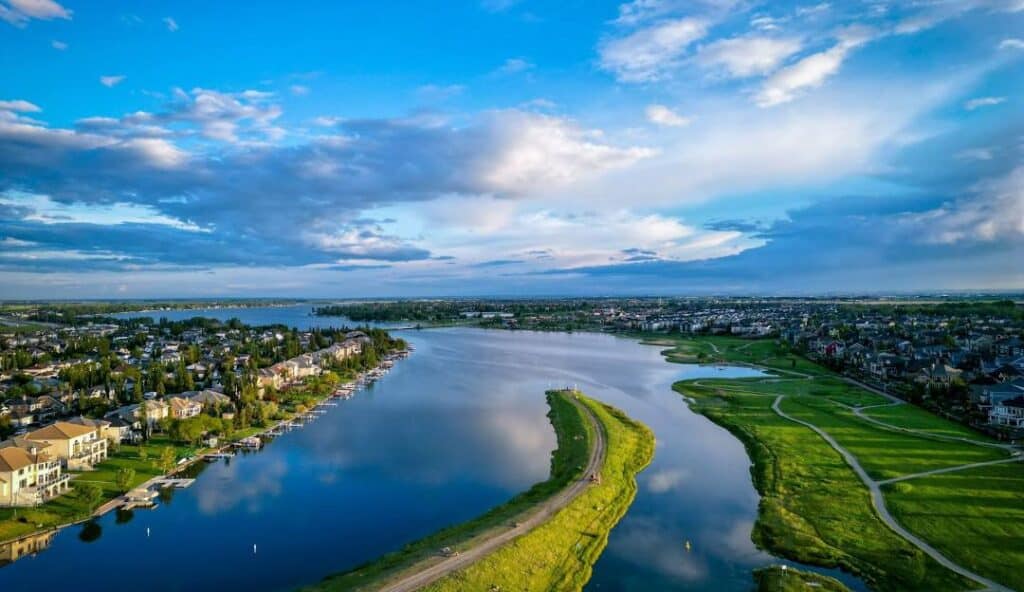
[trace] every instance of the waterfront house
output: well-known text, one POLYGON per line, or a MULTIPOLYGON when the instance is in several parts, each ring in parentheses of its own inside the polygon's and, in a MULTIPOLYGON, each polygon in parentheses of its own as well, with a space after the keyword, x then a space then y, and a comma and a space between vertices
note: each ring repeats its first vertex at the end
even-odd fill
POLYGON ((224 394, 210 389, 206 389, 202 391, 182 393, 182 397, 199 405, 201 409, 215 409, 228 406, 232 404, 231 398, 224 394))
POLYGON ((49 445, 48 451, 62 462, 67 469, 76 470, 90 469, 107 458, 107 438, 100 436, 100 430, 94 427, 60 421, 28 433, 25 437, 26 441, 49 445))
POLYGON ((203 405, 194 400, 181 397, 171 397, 168 401, 170 409, 170 416, 176 419, 185 419, 197 416, 202 412, 203 405))
POLYGON ((139 429, 142 427, 140 423, 142 415, 141 406, 145 404, 145 413, 149 429, 152 429, 156 423, 165 418, 169 417, 170 413, 169 405, 163 401, 157 400, 147 400, 142 403, 129 405, 122 407, 111 413, 131 424, 139 429))
POLYGON ((67 490, 69 479, 68 475, 62 473, 60 460, 51 456, 47 451, 47 446, 22 442, 20 446, 17 441, 9 440, 0 443, 0 506, 30 506, 37 505, 67 490))
POLYGON ((100 436, 111 441, 121 441, 110 433, 110 428, 111 422, 103 419, 94 419, 81 416, 80 416, 67 420, 68 423, 89 427, 97 430, 100 436))
POLYGON ((989 423, 994 426, 1010 428, 1014 430, 1024 430, 1024 396, 1020 396, 1010 399, 994 404, 989 412, 989 423))

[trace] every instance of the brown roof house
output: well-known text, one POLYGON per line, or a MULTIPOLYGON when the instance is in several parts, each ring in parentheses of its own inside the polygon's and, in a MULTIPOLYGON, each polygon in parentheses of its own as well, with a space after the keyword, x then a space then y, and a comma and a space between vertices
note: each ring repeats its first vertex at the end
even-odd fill
POLYGON ((71 470, 89 470, 95 465, 107 458, 107 448, 108 440, 100 434, 100 428, 59 421, 52 424, 26 434, 24 440, 31 442, 43 443, 50 446, 47 452, 60 459, 65 467, 71 470))
POLYGON ((34 506, 64 492, 68 489, 69 478, 68 474, 63 474, 60 459, 52 457, 48 452, 47 446, 19 440, 0 441, 0 506, 34 506))

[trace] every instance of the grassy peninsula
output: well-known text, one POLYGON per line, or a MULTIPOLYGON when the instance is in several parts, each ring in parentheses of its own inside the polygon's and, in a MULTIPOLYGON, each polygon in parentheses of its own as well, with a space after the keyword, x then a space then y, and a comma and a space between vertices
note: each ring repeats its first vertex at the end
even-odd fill
POLYGON ((704 379, 677 383, 674 388, 687 398, 692 408, 730 431, 744 443, 753 462, 752 477, 762 497, 758 519, 752 535, 756 545, 801 562, 845 569, 862 577, 874 588, 884 590, 969 590, 982 586, 946 568, 888 527, 874 510, 868 488, 839 453, 815 431, 788 418, 807 422, 821 429, 853 456, 883 495, 887 507, 897 522, 963 568, 1012 588, 1024 589, 1020 568, 1024 563, 1024 547, 1012 542, 1024 540, 1024 462, 1015 462, 1011 452, 966 428, 846 382, 823 368, 789 353, 773 341, 755 341, 725 338, 676 339, 661 342, 674 347, 665 353, 670 360, 685 361, 744 363, 768 369, 770 377, 747 379, 704 379), (960 468, 980 461, 1001 463, 973 469, 960 468), (930 475, 921 473, 951 469, 955 471, 930 475))
POLYGON ((549 391, 547 395, 550 411, 548 415, 556 432, 558 445, 552 456, 551 477, 475 519, 446 529, 354 570, 328 578, 307 590, 324 591, 377 590, 443 560, 438 551, 445 547, 462 552, 528 518, 535 513, 537 506, 584 477, 583 470, 598 438, 590 419, 583 415, 589 412, 596 419, 606 443, 600 483, 592 485, 543 524, 505 545, 469 567, 456 571, 426 587, 430 590, 492 589, 493 585, 505 590, 578 590, 589 580, 592 565, 605 547, 608 534, 631 504, 636 492, 635 475, 649 463, 653 455, 654 438, 649 429, 625 416, 622 412, 581 395, 564 391, 549 391))

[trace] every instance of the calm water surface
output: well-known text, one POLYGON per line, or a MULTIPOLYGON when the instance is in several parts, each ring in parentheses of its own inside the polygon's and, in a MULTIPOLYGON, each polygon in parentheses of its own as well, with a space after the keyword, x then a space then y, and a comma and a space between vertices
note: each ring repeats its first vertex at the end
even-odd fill
MULTIPOLYGON (((749 476, 749 461, 740 443, 724 430, 690 411, 669 386, 678 379, 703 376, 750 376, 755 370, 668 364, 655 348, 607 335, 489 331, 472 328, 401 332, 418 350, 374 386, 310 424, 275 440, 261 451, 208 465, 192 488, 174 491, 157 509, 102 517, 97 528, 71 527, 57 534, 48 550, 0 569, 0 590, 53 589, 72 581, 85 590, 107 589, 114 582, 137 582, 150 590, 288 590, 357 565, 453 523, 471 518, 546 477, 555 438, 546 416, 545 388, 575 384, 592 396, 622 408, 654 429, 658 441, 654 463, 640 475, 638 498, 610 537, 609 546, 597 564, 587 590, 750 590, 752 568, 774 562, 772 557, 755 549, 749 538, 759 501, 749 476)), ((281 322, 301 327, 342 323, 308 316, 309 305, 297 307, 211 311, 207 316, 236 317, 253 324, 281 322)), ((170 318, 194 317, 197 311, 157 313, 170 318)), ((859 589, 861 584, 845 576, 843 580, 859 589)))

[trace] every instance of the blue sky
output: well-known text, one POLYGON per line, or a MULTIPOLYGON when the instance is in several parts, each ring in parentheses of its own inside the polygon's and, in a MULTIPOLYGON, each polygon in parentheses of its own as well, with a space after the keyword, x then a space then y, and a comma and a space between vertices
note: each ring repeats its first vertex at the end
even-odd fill
POLYGON ((1024 289, 1024 0, 858 0, 828 3, 725 0, 635 0, 631 2, 494 0, 443 3, 241 3, 0 0, 0 297, 366 296, 757 293, 778 294, 1024 289))

